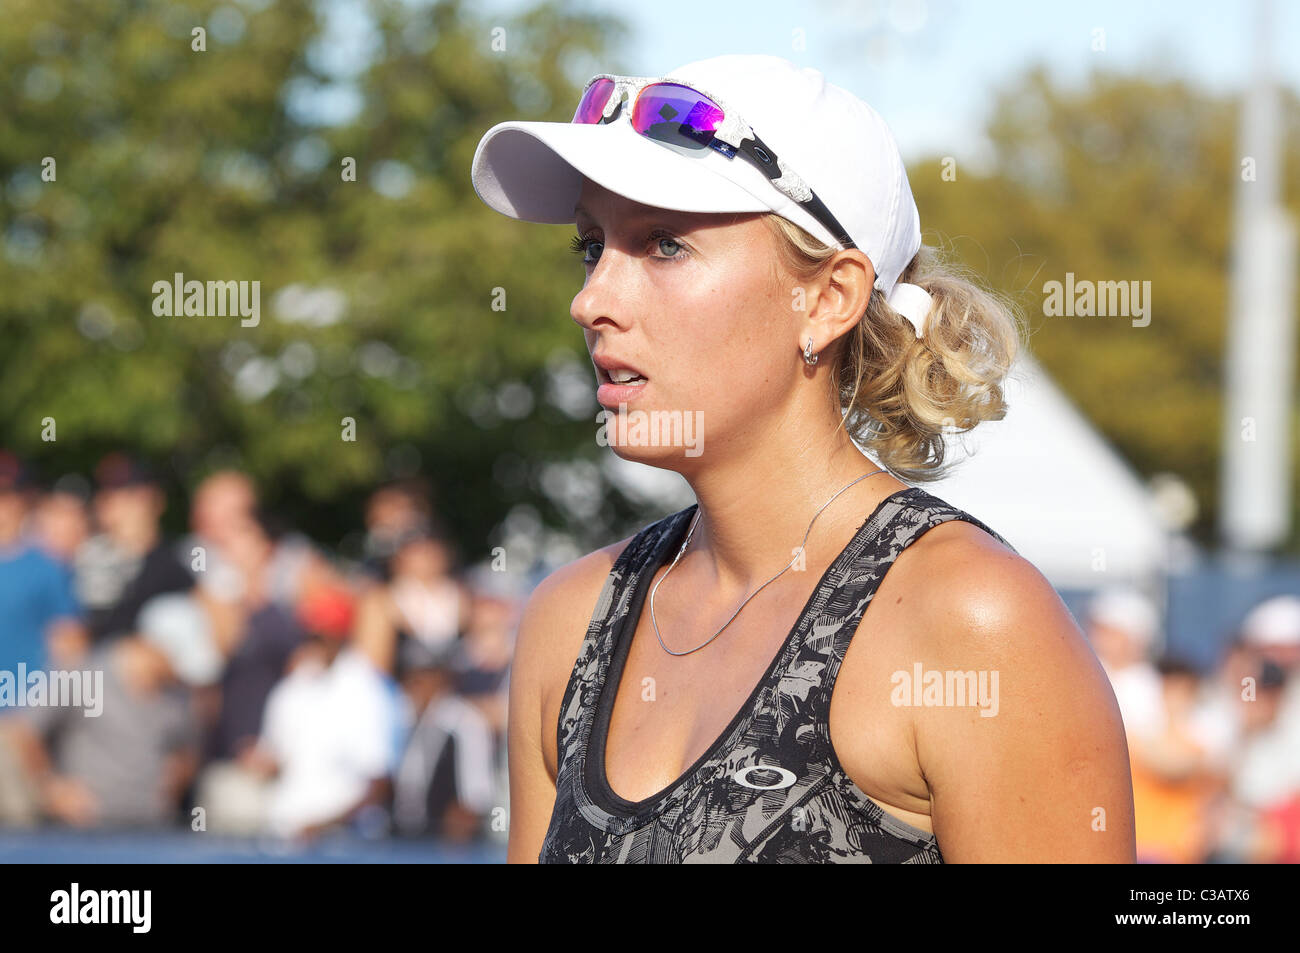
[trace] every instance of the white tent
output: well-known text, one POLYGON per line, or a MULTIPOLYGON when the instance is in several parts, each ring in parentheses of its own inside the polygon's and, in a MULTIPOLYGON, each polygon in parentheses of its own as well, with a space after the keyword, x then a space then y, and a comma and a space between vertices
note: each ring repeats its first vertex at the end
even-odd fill
POLYGON ((944 479, 923 485, 926 490, 979 518, 1003 536, 1057 588, 1089 589, 1112 583, 1152 584, 1166 570, 1168 536, 1145 483, 1095 430, 1031 357, 1022 353, 1006 385, 1008 412, 1002 421, 985 421, 968 433, 948 438, 955 466, 944 479))

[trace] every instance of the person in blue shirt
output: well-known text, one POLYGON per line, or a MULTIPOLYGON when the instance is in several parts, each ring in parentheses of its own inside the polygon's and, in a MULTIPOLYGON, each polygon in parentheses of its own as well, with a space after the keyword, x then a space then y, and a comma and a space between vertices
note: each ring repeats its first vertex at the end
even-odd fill
POLYGON ((12 454, 0 450, 0 670, 17 674, 20 662, 29 670, 69 667, 77 663, 87 644, 80 608, 75 597, 70 572, 24 536, 25 524, 36 488, 30 470, 12 454))

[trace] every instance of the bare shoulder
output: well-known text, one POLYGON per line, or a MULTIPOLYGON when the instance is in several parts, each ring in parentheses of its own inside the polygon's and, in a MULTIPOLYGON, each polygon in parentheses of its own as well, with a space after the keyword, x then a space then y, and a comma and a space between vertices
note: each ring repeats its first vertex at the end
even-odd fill
POLYGON ((519 623, 512 667, 512 695, 510 720, 522 726, 527 723, 521 734, 531 739, 527 746, 540 751, 546 771, 553 780, 559 767, 556 733, 560 703, 601 591, 617 559, 634 537, 629 537, 585 555, 553 571, 537 585, 525 603, 519 623))
POLYGON ((934 829, 946 859, 1128 861, 1133 855, 1132 794, 1125 737, 1113 691, 1098 660, 1055 589, 1034 565, 969 522, 954 520, 935 527, 918 540, 898 591, 910 603, 908 644, 935 691, 933 698, 915 690, 905 704, 923 698, 911 713, 919 766, 930 788, 934 829), (959 683, 980 688, 977 704, 949 689, 959 683))
POLYGON ((551 572, 535 588, 524 605, 516 651, 546 671, 557 661, 571 667, 584 636, 599 594, 615 563, 633 537, 629 537, 587 554, 551 572))
POLYGON ((1079 652, 1095 662, 1095 657, 1063 601, 1043 574, 1030 562, 969 521, 954 519, 932 528, 900 557, 900 563, 907 562, 904 584, 924 598, 914 599, 922 623, 913 630, 919 641, 918 650, 960 653, 979 648, 1009 652, 1026 651, 1025 665, 1049 667, 1054 653, 1079 652))
POLYGON ((559 699, 579 648, 603 581, 629 541, 625 540, 596 551, 555 570, 541 581, 526 601, 519 622, 509 684, 507 723, 511 816, 507 857, 512 862, 534 862, 539 856, 554 805, 558 755, 556 735, 559 699))

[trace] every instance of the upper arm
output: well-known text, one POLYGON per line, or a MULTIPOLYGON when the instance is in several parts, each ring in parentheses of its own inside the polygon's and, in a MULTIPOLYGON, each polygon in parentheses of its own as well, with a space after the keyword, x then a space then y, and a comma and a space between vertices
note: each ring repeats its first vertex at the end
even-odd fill
POLYGON ((555 786, 546 769, 541 742, 540 648, 537 644, 542 637, 546 598, 544 581, 527 601, 520 619, 508 690, 507 742, 510 806, 509 832, 507 856, 508 862, 534 862, 539 854, 555 796, 555 786))
POLYGON ((371 585, 360 595, 353 631, 352 645, 360 652, 379 670, 391 674, 394 668, 398 637, 389 612, 389 595, 382 585, 371 585))
POLYGON ((1132 787, 1124 729, 1110 684, 1078 627, 1051 586, 1030 563, 1000 547, 990 544, 968 548, 944 562, 930 584, 936 596, 920 635, 918 657, 927 671, 984 673, 994 706, 919 706, 913 713, 918 760, 931 792, 933 827, 945 860, 960 862, 1134 862, 1135 855, 1132 787))
POLYGON ((507 739, 510 795, 510 814, 507 862, 537 862, 556 798, 555 780, 546 761, 547 745, 553 743, 557 725, 545 715, 549 701, 563 691, 587 629, 596 598, 626 540, 590 554, 555 571, 538 585, 526 602, 520 618, 508 685, 507 739))

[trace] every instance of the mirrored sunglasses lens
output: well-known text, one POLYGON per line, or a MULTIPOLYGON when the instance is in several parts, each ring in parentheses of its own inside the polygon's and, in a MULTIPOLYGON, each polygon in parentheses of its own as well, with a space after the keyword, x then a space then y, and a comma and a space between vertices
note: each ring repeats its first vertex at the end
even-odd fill
POLYGON ((634 128, 647 137, 668 143, 694 149, 707 148, 724 119, 724 112, 716 103, 694 90, 678 84, 660 83, 646 87, 637 100, 631 118, 634 128))
POLYGON ((615 85, 612 79, 603 78, 590 85, 584 93, 572 120, 573 123, 592 124, 599 123, 602 118, 604 108, 615 85))

